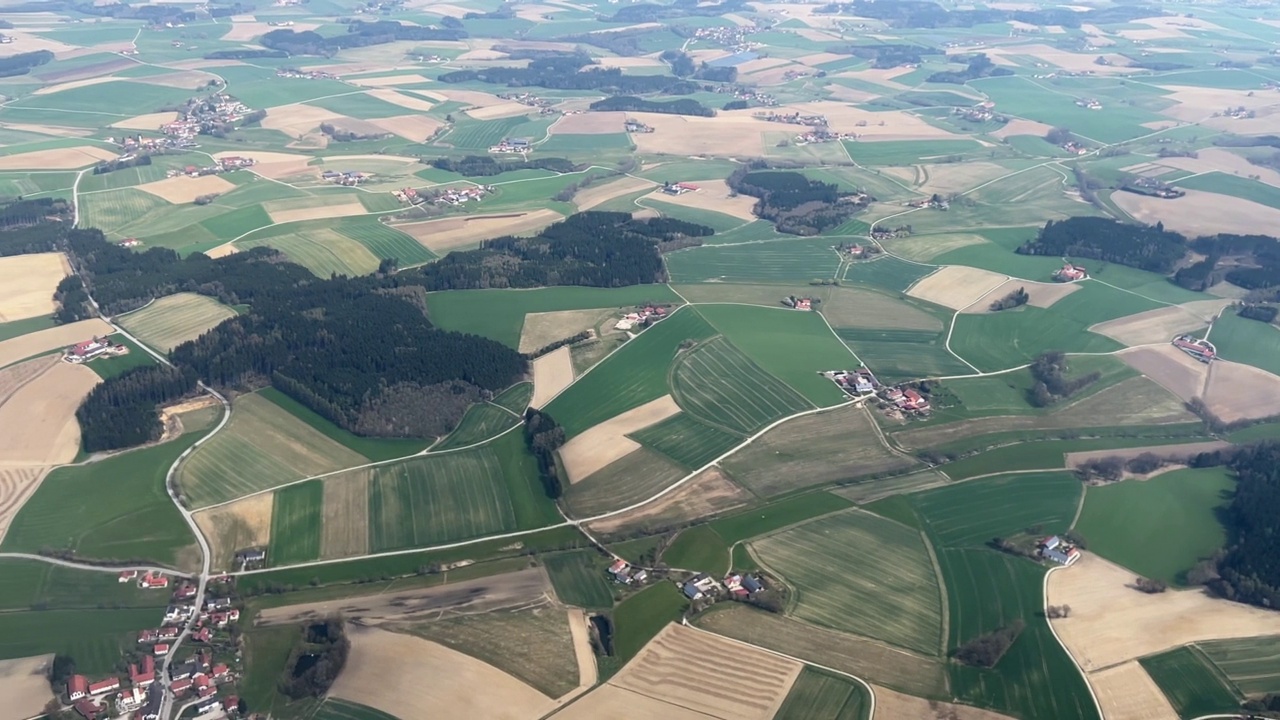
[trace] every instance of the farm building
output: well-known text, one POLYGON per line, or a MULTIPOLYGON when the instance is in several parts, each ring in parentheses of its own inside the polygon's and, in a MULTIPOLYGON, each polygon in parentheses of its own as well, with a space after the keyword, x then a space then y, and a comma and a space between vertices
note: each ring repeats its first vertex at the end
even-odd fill
POLYGON ((235 561, 243 566, 253 564, 264 563, 266 559, 266 551, 262 549, 258 549, 251 548, 236 552, 235 561))
POLYGON ((87 689, 90 696, 95 696, 100 695, 120 689, 120 679, 112 677, 88 685, 87 689))
POLYGON ((124 583, 132 581, 138 576, 138 570, 127 570, 120 573, 118 577, 118 583, 124 583))
POLYGON ((68 679, 67 686, 67 690, 68 698, 73 701, 85 697, 88 692, 88 679, 81 675, 73 675, 68 679))
POLYGON ((144 655, 139 663, 130 665, 130 680, 132 685, 136 688, 144 688, 154 682, 155 678, 155 666, 153 656, 149 655, 144 655))
POLYGON ((1216 358, 1216 348, 1212 342, 1189 335, 1180 335, 1172 341, 1173 346, 1203 363, 1209 363, 1216 358))
POLYGON ((1067 263, 1053 275, 1054 279, 1060 282, 1069 282, 1084 279, 1087 275, 1086 268, 1068 263, 1067 263))
POLYGON ((84 363, 101 356, 127 354, 128 348, 122 345, 113 345, 106 337, 96 337, 90 340, 80 342, 66 349, 64 356, 65 361, 76 364, 84 363))
POLYGON ((168 587, 169 583, 169 579, 165 576, 161 574, 148 572, 139 579, 138 583, 138 587, 144 589, 158 589, 168 587))
POLYGON ((1065 565, 1069 565, 1079 558, 1080 554, 1077 548, 1064 542, 1057 536, 1052 536, 1042 541, 1038 547, 1041 557, 1065 565))
POLYGON ((97 706, 87 699, 81 699, 74 704, 74 708, 77 714, 86 720, 97 720, 100 711, 97 706))
POLYGON ((170 646, 167 644, 156 644, 153 649, 153 654, 158 657, 166 656, 170 650, 170 646))
POLYGON ((663 193, 673 195, 682 195, 687 193, 700 191, 700 187, 695 184, 680 182, 673 184, 669 183, 663 186, 663 193))

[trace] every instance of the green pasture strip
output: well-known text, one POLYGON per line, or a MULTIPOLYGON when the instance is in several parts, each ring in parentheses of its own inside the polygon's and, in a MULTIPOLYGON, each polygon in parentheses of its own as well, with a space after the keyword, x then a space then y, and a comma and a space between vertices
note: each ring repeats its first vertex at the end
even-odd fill
POLYGON ((508 388, 492 399, 492 403, 507 409, 521 416, 525 412, 532 397, 534 389, 532 382, 520 382, 508 388))
POLYGON ((988 150, 974 139, 957 140, 873 141, 860 142, 856 141, 843 141, 845 146, 853 160, 861 165, 881 166, 904 165, 911 165, 923 162, 944 161, 956 157, 970 158, 978 154, 986 154, 988 150))
POLYGON ((154 358, 135 342, 119 333, 109 335, 111 342, 129 347, 129 351, 126 355, 98 357, 86 365, 104 379, 109 379, 120 375, 131 369, 153 365, 157 362, 154 358))
POLYGON ((697 572, 705 572, 717 577, 722 576, 730 570, 729 546, 717 532, 708 525, 699 525, 682 531, 662 554, 662 561, 669 566, 697 572))
POLYGON ((1225 359, 1250 365, 1275 374, 1280 373, 1280 330, 1268 324, 1242 317, 1229 310, 1221 315, 1214 324, 1209 337, 1218 349, 1219 356, 1225 359))
POLYGON ((874 261, 860 262, 852 262, 846 265, 841 277, 842 281, 849 284, 866 286, 894 293, 901 293, 917 280, 933 271, 935 267, 908 262, 895 257, 882 257, 874 261))
POLYGON ((994 432, 946 443, 932 444, 929 449, 942 455, 966 455, 1014 443, 1025 443, 1058 440, 1066 436, 1085 436, 1089 439, 1123 438, 1130 439, 1141 439, 1141 445, 1167 444, 1204 441, 1210 439, 1202 422, 1177 423, 1091 427, 1085 426, 1078 428, 994 432))
POLYGON ((301 632, 298 625, 283 625, 251 628, 244 633, 244 679, 239 688, 240 697, 251 707, 257 708, 256 712, 269 712, 279 715, 289 711, 290 700, 278 691, 278 683, 286 668, 293 648, 301 632))
POLYGON ((1032 406, 1029 399, 1036 382, 1029 369, 1022 369, 984 377, 967 377, 945 381, 942 386, 955 397, 935 407, 924 424, 937 425, 957 420, 996 416, 1019 415, 1050 415, 1070 405, 1091 397, 1128 379, 1136 377, 1140 374, 1115 356, 1068 356, 1065 379, 1072 380, 1098 372, 1099 378, 1065 400, 1045 408, 1032 406))
POLYGON ((421 451, 430 445, 431 441, 423 439, 383 438, 375 438, 359 436, 339 427, 309 408, 274 387, 267 387, 256 393, 262 397, 321 434, 372 461, 380 461, 406 457, 421 451))
POLYGON ((665 202, 652 198, 646 198, 639 204, 657 211, 663 216, 707 226, 713 228, 717 233, 725 232, 744 225, 751 221, 714 211, 665 202))
POLYGON ((914 339, 905 341, 885 341, 870 339, 872 332, 839 328, 836 332, 839 336, 876 376, 881 382, 888 383, 934 377, 944 377, 972 373, 972 369, 945 349, 945 336, 941 333, 915 333, 914 339))
POLYGON ((121 118, 154 112, 156 108, 181 104, 191 97, 192 91, 185 89, 145 83, 117 80, 109 82, 67 89, 56 93, 41 95, 33 95, 21 99, 8 106, 17 109, 34 109, 56 111, 78 111, 67 115, 81 113, 94 113, 101 116, 100 121, 113 115, 121 118), (113 108, 116 112, 103 111, 105 107, 113 108), (120 107, 123 100, 128 106, 120 107))
POLYGON ((617 606, 613 611, 614 629, 614 652, 612 656, 620 667, 632 658, 669 623, 679 620, 686 606, 685 598, 674 583, 659 582, 632 596, 617 606))
POLYGON ((170 566, 190 564, 185 552, 194 546, 194 536, 165 490, 165 478, 170 465, 205 433, 191 432, 158 446, 127 452, 90 464, 57 468, 51 471, 14 518, 0 548, 7 552, 39 553, 43 548, 70 549, 81 559, 135 561, 145 559, 170 566))
POLYGON ((684 410, 696 418, 741 434, 750 434, 781 418, 812 408, 811 404, 788 386, 761 368, 724 337, 716 337, 677 356, 671 379, 672 394, 684 410))
POLYGON ((606 581, 605 570, 608 563, 607 557, 592 549, 547 555, 543 561, 558 598, 562 603, 586 609, 609 609, 613 606, 614 595, 606 581))
POLYGON ((512 431, 486 444, 484 448, 496 454, 501 468, 501 478, 514 511, 516 525, 519 530, 530 530, 561 523, 563 519, 553 499, 547 497, 541 481, 536 459, 526 446, 522 431, 512 431))
POLYGON ((782 577, 793 590, 791 615, 803 621, 874 638, 927 655, 940 654, 942 639, 942 600, 938 580, 930 555, 920 531, 866 512, 849 511, 830 515, 750 543, 751 552, 765 566, 782 577))
POLYGON ((1260 182, 1221 172, 1211 172, 1176 181, 1177 186, 1188 189, 1199 190, 1227 195, 1259 203, 1280 210, 1280 188, 1260 182))
POLYGON ((330 698, 325 700, 321 706, 317 708, 311 720, 399 720, 393 716, 366 706, 330 698))
POLYGON ((1187 571, 1226 544, 1226 530, 1220 519, 1234 492, 1235 481, 1224 467, 1178 470, 1162 474, 1145 481, 1125 481, 1087 489, 1084 506, 1075 529, 1088 540, 1090 550, 1142 576, 1161 580, 1172 585, 1185 585, 1187 571), (1169 527, 1178 527, 1177 533, 1168 533, 1169 527))
POLYGON ((116 573, 75 569, 35 560, 7 558, 0 560, 0 576, 6 580, 0 590, 0 611, 27 610, 57 610, 83 608, 98 608, 165 607, 169 600, 169 592, 139 589, 136 582, 118 582, 116 573))
POLYGON ((15 659, 51 653, 69 656, 75 660, 77 672, 91 676, 101 676, 116 672, 123 654, 137 650, 137 631, 156 626, 160 618, 157 607, 131 609, 92 609, 10 612, 0 613, 0 659, 15 659))
POLYGON ((810 720, 814 718, 823 718, 827 720, 865 720, 869 718, 871 699, 866 689, 860 684, 841 676, 806 666, 794 683, 782 705, 774 716, 774 720, 810 720))
POLYGON ((1081 136, 1104 143, 1115 143, 1152 133, 1142 124, 1161 120, 1161 115, 1115 103, 1105 103, 1102 110, 1091 110, 1074 105, 1077 95, 1050 89, 1028 78, 1017 76, 989 78, 973 81, 970 86, 988 96, 1002 111, 1012 115, 1070 129, 1081 136))
POLYGON ((478 443, 493 437, 499 433, 520 423, 521 419, 505 409, 486 402, 481 402, 472 405, 466 412, 458 426, 438 445, 432 447, 433 452, 464 447, 478 443))
POLYGON ((388 102, 364 93, 333 96, 308 101, 306 105, 322 108, 339 114, 358 119, 365 120, 380 119, 405 115, 413 112, 407 108, 388 102))
POLYGON ((712 521, 709 526, 729 545, 771 533, 777 530, 832 512, 852 507, 853 503, 839 496, 825 492, 810 492, 778 500, 768 504, 712 521))
POLYGON ((1155 445, 1170 445, 1172 450, 1187 439, 1157 439, 1133 437, 1110 437, 1104 438, 1029 441, 994 448, 939 466, 953 480, 966 480, 974 477, 1000 472, 1065 468, 1065 454, 1075 452, 1119 449, 1155 445))
POLYGON ((666 255, 667 266, 673 283, 692 283, 710 281, 739 282, 808 282, 812 280, 832 279, 841 265, 839 258, 831 248, 834 243, 828 238, 787 238, 774 241, 749 244, 725 245, 708 245, 676 251, 666 255))
POLYGON ((1183 720, 1187 720, 1214 713, 1236 713, 1239 709, 1240 698, 1203 652, 1193 646, 1180 648, 1160 654, 1140 659, 1140 663, 1162 691, 1183 720))
POLYGON ((686 340, 703 340, 715 334, 715 330, 694 308, 686 308, 651 327, 616 351, 554 399, 543 409, 564 427, 566 436, 572 437, 621 413, 668 394, 667 377, 669 367, 686 340))
POLYGON ((395 258, 402 267, 426 263, 436 259, 436 255, 412 238, 404 233, 370 218, 356 218, 336 223, 334 227, 338 232, 362 244, 379 258, 395 258))
POLYGON ((273 564, 281 565, 305 562, 318 559, 320 555, 322 524, 324 520, 323 503, 324 483, 318 479, 288 487, 274 493, 269 555, 273 564))
POLYGON ((23 335, 55 327, 57 323, 52 316, 39 316, 20 320, 16 320, 0 324, 0 341, 8 340, 23 335))
POLYGON ((1280 692, 1280 636, 1259 637, 1209 641, 1197 643, 1197 647, 1231 682, 1240 694, 1252 696, 1280 692))
POLYGON ((994 537, 1004 537, 1039 527, 1035 534, 1063 533, 1069 528, 1074 517, 1083 488, 1079 480, 1068 472, 1003 475, 925 491, 912 496, 916 510, 928 524, 937 543, 944 547, 982 547, 994 537))
POLYGON ((319 230, 310 232, 239 241, 236 246, 245 249, 266 246, 279 250, 292 261, 305 267, 319 278, 328 278, 332 275, 356 276, 369 274, 378 268, 379 260, 365 245, 335 231, 319 230))
POLYGON ((638 285, 621 288, 555 287, 524 290, 459 290, 428 293, 427 298, 428 312, 433 323, 442 329, 474 334, 493 339, 513 348, 517 348, 526 313, 633 306, 648 302, 669 304, 681 301, 666 285, 638 285))
POLYGON ((690 415, 683 412, 632 434, 632 439, 668 457, 689 470, 695 470, 701 468, 743 441, 743 436, 701 422, 690 415))
POLYGON ((223 321, 236 316, 235 311, 212 297, 183 292, 158 299, 141 309, 117 318, 118 323, 140 340, 162 353, 168 353, 179 344, 197 338, 223 321))

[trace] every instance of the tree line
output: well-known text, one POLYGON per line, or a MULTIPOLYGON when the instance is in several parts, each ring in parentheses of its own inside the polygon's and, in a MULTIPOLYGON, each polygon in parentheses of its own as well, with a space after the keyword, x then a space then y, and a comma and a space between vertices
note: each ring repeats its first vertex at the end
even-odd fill
POLYGON ((1168 275, 1187 252, 1186 239, 1181 234, 1166 230, 1161 223, 1151 226, 1129 224, 1102 217, 1074 217, 1063 220, 1047 222, 1034 239, 1027 241, 1016 249, 1018 254, 1097 259, 1168 275))
POLYGON ((492 176, 506 172, 524 169, 543 169, 559 173, 575 172, 577 166, 567 159, 558 157, 536 158, 521 161, 509 160, 500 161, 492 157, 471 155, 460 158, 438 157, 429 162, 435 168, 471 177, 492 176))
POLYGON ((561 497, 563 490, 555 453, 566 441, 565 431, 550 415, 530 407, 524 415, 523 435, 527 448, 536 460, 540 479, 547 497, 553 499, 561 497))
POLYGON ((97 175, 104 174, 127 168, 135 167, 148 166, 152 164, 152 159, 150 155, 138 155, 126 160, 122 159, 118 159, 107 161, 100 161, 93 167, 93 174, 97 175))
POLYGON ((313 55, 330 56, 343 49, 363 47, 399 41, 455 41, 467 37, 467 33, 462 29, 437 28, 404 25, 395 21, 353 21, 347 24, 347 32, 341 35, 325 36, 313 31, 296 31, 289 29, 276 29, 265 34, 257 41, 265 48, 293 55, 313 55))
POLYGON ((1174 282, 1188 289, 1203 290, 1223 280, 1249 290, 1260 290, 1280 285, 1280 241, 1273 237, 1262 235, 1219 234, 1211 236, 1199 237, 1189 242, 1191 249, 1204 256, 1202 260, 1180 269, 1173 276, 1174 282))
POLYGON ((718 3, 710 3, 704 4, 688 0, 680 0, 670 5, 650 3, 637 3, 621 7, 604 22, 637 24, 684 17, 721 17, 725 14, 742 11, 750 12, 751 9, 744 0, 723 0, 718 3))
POLYGON ((54 58, 54 53, 47 50, 39 50, 0 58, 0 77, 9 77, 29 74, 31 69, 51 62, 54 58))
POLYGON ((591 103, 590 109, 596 111, 611 111, 644 112, 705 117, 712 117, 716 116, 716 111, 693 99, 685 98, 667 101, 654 101, 632 96, 615 96, 591 103))
POLYGON ((977 53, 962 61, 966 62, 966 66, 963 70, 951 71, 941 71, 932 74, 927 78, 927 82, 940 83, 963 84, 969 81, 985 77, 1009 76, 1014 74, 1011 70, 997 66, 983 53, 977 53))
POLYGON ((667 75, 626 75, 618 68, 607 69, 593 66, 598 65, 589 55, 580 52, 532 59, 526 67, 501 66, 488 68, 459 70, 443 74, 438 79, 447 83, 480 82, 517 87, 539 87, 564 90, 597 90, 613 94, 636 94, 663 93, 677 95, 696 92, 700 87, 695 83, 667 75))

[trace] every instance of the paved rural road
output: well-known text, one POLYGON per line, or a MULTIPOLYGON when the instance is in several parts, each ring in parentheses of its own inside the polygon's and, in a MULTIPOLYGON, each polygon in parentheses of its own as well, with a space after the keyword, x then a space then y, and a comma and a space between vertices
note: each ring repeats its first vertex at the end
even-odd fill
POLYGON ((38 561, 60 566, 82 570, 109 573, 118 573, 123 571, 156 572, 172 575, 186 576, 181 572, 171 568, 157 566, 137 565, 104 566, 72 561, 35 554, 19 553, 0 553, 0 558, 9 559, 22 559, 38 561))

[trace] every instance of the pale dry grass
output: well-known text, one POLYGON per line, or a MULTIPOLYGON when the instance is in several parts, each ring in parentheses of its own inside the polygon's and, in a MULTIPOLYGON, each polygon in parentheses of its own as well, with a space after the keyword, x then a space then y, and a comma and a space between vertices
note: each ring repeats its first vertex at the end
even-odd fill
POLYGON ((737 485, 718 467, 712 467, 700 473, 685 485, 655 501, 627 513, 589 524, 591 532, 606 534, 617 533, 627 533, 633 530, 658 525, 670 526, 688 523, 744 505, 752 500, 752 494, 737 485))
POLYGON ((712 716, 693 710, 677 706, 651 696, 630 691, 609 683, 596 688, 577 701, 552 715, 550 720, 599 720, 603 718, 634 720, 708 720, 712 716))
POLYGON ((1271 417, 1280 412, 1280 377, 1250 365, 1216 359, 1209 367, 1204 399, 1210 411, 1225 422, 1271 417))
POLYGON ((0 542, 3 540, 12 521, 26 501, 35 491, 44 477, 51 468, 47 466, 26 466, 22 467, 0 467, 0 542))
POLYGON ((44 706, 53 696, 47 676, 54 656, 49 654, 34 657, 0 660, 0 717, 4 720, 20 720, 41 715, 44 706))
POLYGON ((198 197, 211 194, 222 194, 233 190, 237 187, 218 175, 206 175, 193 178, 185 175, 181 175, 140 185, 138 189, 156 196, 172 204, 184 204, 191 203, 198 197))
POLYGON ((344 116, 323 108, 298 103, 294 104, 266 108, 267 115, 259 124, 265 129, 276 130, 295 138, 300 138, 318 129, 321 123, 348 119, 344 116))
POLYGON ((62 253, 40 253, 0 257, 0 277, 3 281, 0 285, 0 323, 52 314, 57 308, 52 296, 59 282, 72 272, 66 258, 62 253))
POLYGON ((1170 704, 1167 698, 1141 665, 1135 660, 1110 668, 1091 673, 1086 678, 1096 695, 1104 717, 1110 720, 1178 720, 1179 716, 1170 704))
POLYGON ((132 80, 139 83, 196 90, 206 87, 210 81, 218 80, 219 76, 210 73, 197 70, 184 70, 175 72, 152 76, 140 77, 132 80))
POLYGON ((175 112, 160 112, 140 115, 114 123, 110 126, 115 128, 137 130, 156 131, 163 125, 178 120, 179 114, 175 112))
POLYGON ((623 69, 634 68, 665 67, 665 63, 658 59, 653 57, 641 56, 643 57, 606 57, 596 58, 598 65, 603 68, 618 68, 623 69))
POLYGON ((231 570, 240 569, 233 566, 235 551, 252 547, 265 547, 270 543, 274 498, 274 493, 263 493, 215 508, 196 512, 194 518, 202 533, 210 544, 213 565, 214 569, 231 570))
POLYGON ((20 123, 0 123, 1 127, 22 131, 59 137, 86 137, 94 133, 89 129, 67 127, 48 125, 35 125, 20 123))
POLYGON ((437 132, 444 123, 425 115, 415 115, 411 114, 368 121, 372 124, 382 130, 412 141, 419 142, 424 141, 437 132))
POLYGON ((699 186, 700 190, 679 195, 670 195, 659 189, 649 194, 644 198, 681 206, 718 212, 748 222, 755 220, 756 216, 751 212, 757 199, 750 196, 733 194, 723 179, 697 181, 692 183, 699 186))
POLYGON ((580 191, 574 196, 573 200, 579 211, 585 211, 609 201, 615 198, 654 187, 655 182, 636 177, 625 176, 599 185, 593 185, 580 191))
POLYGON ((431 82, 429 79, 419 74, 403 74, 390 76, 365 78, 351 78, 346 81, 364 87, 375 88, 392 87, 400 85, 419 84, 431 82))
POLYGON ((82 79, 68 81, 42 87, 34 91, 32 95, 46 95, 59 93, 64 91, 116 81, 118 78, 110 77, 91 77, 82 79))
POLYGON ((1111 64, 1107 65, 1098 65, 1094 63, 1099 53, 1076 53, 1055 48, 1043 43, 984 49, 993 61, 1010 62, 1004 56, 1032 56, 1047 64, 1075 72, 1090 72, 1101 75, 1106 74, 1121 74, 1139 72, 1139 70, 1126 67, 1128 60, 1122 56, 1114 55, 1107 56, 1111 64))
POLYGON ((0 408, 0 426, 7 429, 0 437, 0 466, 43 465, 65 464, 74 460, 80 448, 80 428, 74 413, 88 393, 103 380, 86 366, 59 362, 15 391, 0 408))
MULTIPOLYGON (((233 22, 230 30, 222 36, 221 40, 231 42, 247 42, 279 28, 271 26, 266 22, 248 21, 250 22, 233 22)), ((293 26, 288 29, 298 32, 314 30, 320 26, 316 23, 302 22, 295 22, 293 26)))
POLYGON ((1162 222, 1166 228, 1191 236, 1210 235, 1221 233, 1247 234, 1256 233, 1259 227, 1274 227, 1280 225, 1280 210, 1254 202, 1226 195, 1196 190, 1186 190, 1186 196, 1175 199, 1162 199, 1121 191, 1113 192, 1110 197, 1119 208, 1140 222, 1151 224, 1162 222))
POLYGON ((482 240, 509 235, 526 235, 533 234, 551 224, 564 219, 561 215, 550 209, 541 209, 529 212, 520 212, 495 215, 460 216, 428 221, 396 225, 396 229, 406 233, 437 254, 442 255, 450 251, 478 244, 482 240))
POLYGON ((908 289, 907 295, 955 310, 961 310, 969 306, 1008 280, 1007 276, 982 269, 964 266, 946 266, 927 276, 908 289))
POLYGON ((0 170, 32 169, 39 170, 72 169, 88 166, 103 160, 110 160, 117 157, 117 153, 94 146, 86 145, 73 147, 34 151, 0 157, 0 170))
POLYGON ((491 120, 525 115, 535 112, 535 108, 513 101, 505 101, 499 104, 474 107, 465 111, 466 115, 479 120, 491 120))
POLYGON ((1216 598, 1199 589, 1175 590, 1149 595, 1133 588, 1135 573, 1085 551, 1073 566, 1053 571, 1047 582, 1047 603, 1071 605, 1069 618, 1051 620, 1058 636, 1085 671, 1098 670, 1198 641, 1275 634, 1276 612, 1216 598))
POLYGON ((436 103, 414 96, 408 95, 391 88, 380 88, 366 92, 369 96, 415 111, 426 112, 434 108, 436 103))
POLYGON ((54 350, 67 347, 96 336, 104 336, 114 332, 114 327, 100 319, 93 318, 30 333, 6 340, 0 342, 0 368, 28 358, 54 350))
POLYGON ((531 408, 537 409, 542 407, 573 382, 574 376, 571 351, 567 345, 533 360, 531 364, 534 393, 530 403, 531 408))
POLYGON ((24 386, 49 370, 61 360, 55 355, 47 355, 9 366, 0 371, 0 405, 4 404, 15 393, 24 386))
POLYGON ((553 134, 607 134, 624 132, 624 125, 626 113, 611 111, 605 112, 590 112, 573 115, 565 115, 550 127, 549 132, 553 134))
MULTIPOLYGON (((559 453, 565 471, 570 483, 576 483, 638 449, 640 445, 626 436, 666 419, 678 413, 680 409, 671 395, 665 395, 594 426, 571 439, 560 448, 559 453)), ((535 379, 535 396, 537 386, 535 379)))
POLYGON ((849 56, 827 52, 820 52, 809 55, 798 57, 793 61, 810 67, 845 59, 849 56))
POLYGON ((208 258, 216 259, 226 257, 235 254, 238 250, 233 243, 229 242, 208 250, 202 251, 208 258))
POLYGON ((1208 366, 1198 361, 1171 345, 1161 345, 1154 347, 1144 347, 1123 351, 1117 355, 1121 360, 1184 401, 1203 396, 1208 376, 1208 366))
MULTIPOLYGON (((1248 90, 1184 86, 1159 86, 1168 93, 1162 98, 1175 102, 1174 106, 1163 109, 1160 113, 1185 122, 1199 122, 1228 107, 1243 107, 1247 109, 1257 111, 1259 116, 1268 115, 1263 109, 1274 108, 1277 104, 1275 93, 1261 93, 1248 90)), ((1239 121, 1233 118, 1226 117, 1216 119, 1223 128, 1233 128, 1239 121)))
POLYGON ((578 691, 584 691, 594 686, 598 680, 598 671, 595 659, 595 654, 590 641, 590 635, 584 611, 576 608, 568 608, 566 612, 578 670, 578 691))
POLYGON ((1021 288, 1029 295, 1027 305, 1040 308, 1048 308, 1063 298, 1080 289, 1079 283, 1043 283, 1011 278, 995 288, 961 312, 968 314, 991 314, 990 304, 1021 288))
POLYGON ((430 708, 430 714, 442 717, 471 717, 498 720, 536 720, 554 708, 554 702, 528 685, 474 658, 436 643, 375 628, 349 626, 350 654, 344 669, 330 690, 329 696, 372 707, 396 717, 411 718, 422 717, 424 708, 430 708))
POLYGON ((443 88, 432 92, 449 100, 473 106, 485 107, 504 104, 509 101, 498 98, 493 94, 472 90, 463 90, 443 88))
POLYGON ((896 718, 916 720, 1009 720, 1010 716, 968 706, 927 700, 900 693, 881 686, 873 686, 877 716, 888 718, 896 718))
POLYGON ((1217 299, 1190 302, 1175 306, 1167 306, 1111 320, 1091 326, 1089 331, 1103 335, 1129 346, 1170 342, 1177 335, 1198 330, 1208 325, 1224 307, 1229 306, 1232 301, 1228 299, 1217 299))
POLYGON ((280 223, 296 221, 361 215, 367 212, 363 205, 357 201, 350 201, 305 208, 270 210, 268 212, 273 222, 280 223))
POLYGON ((550 344, 595 328, 599 324, 617 315, 616 309, 584 309, 526 314, 522 328, 518 350, 522 353, 532 353, 550 344))
POLYGON ((369 520, 368 515, 369 501, 368 492, 371 470, 365 469, 329 478, 324 481, 323 496, 323 516, 321 546, 321 557, 326 559, 364 555, 368 552, 369 520))
POLYGON ((989 134, 993 137, 1003 139, 1013 136, 1022 135, 1031 135, 1039 137, 1043 137, 1054 128, 1049 125, 1034 121, 1022 119, 1013 119, 996 131, 989 134))
POLYGON ((1009 170, 995 163, 985 162, 965 162, 961 163, 943 163, 925 164, 918 166, 927 176, 927 180, 917 188, 918 192, 928 194, 950 194, 969 190, 987 182, 1008 174, 1009 170))

